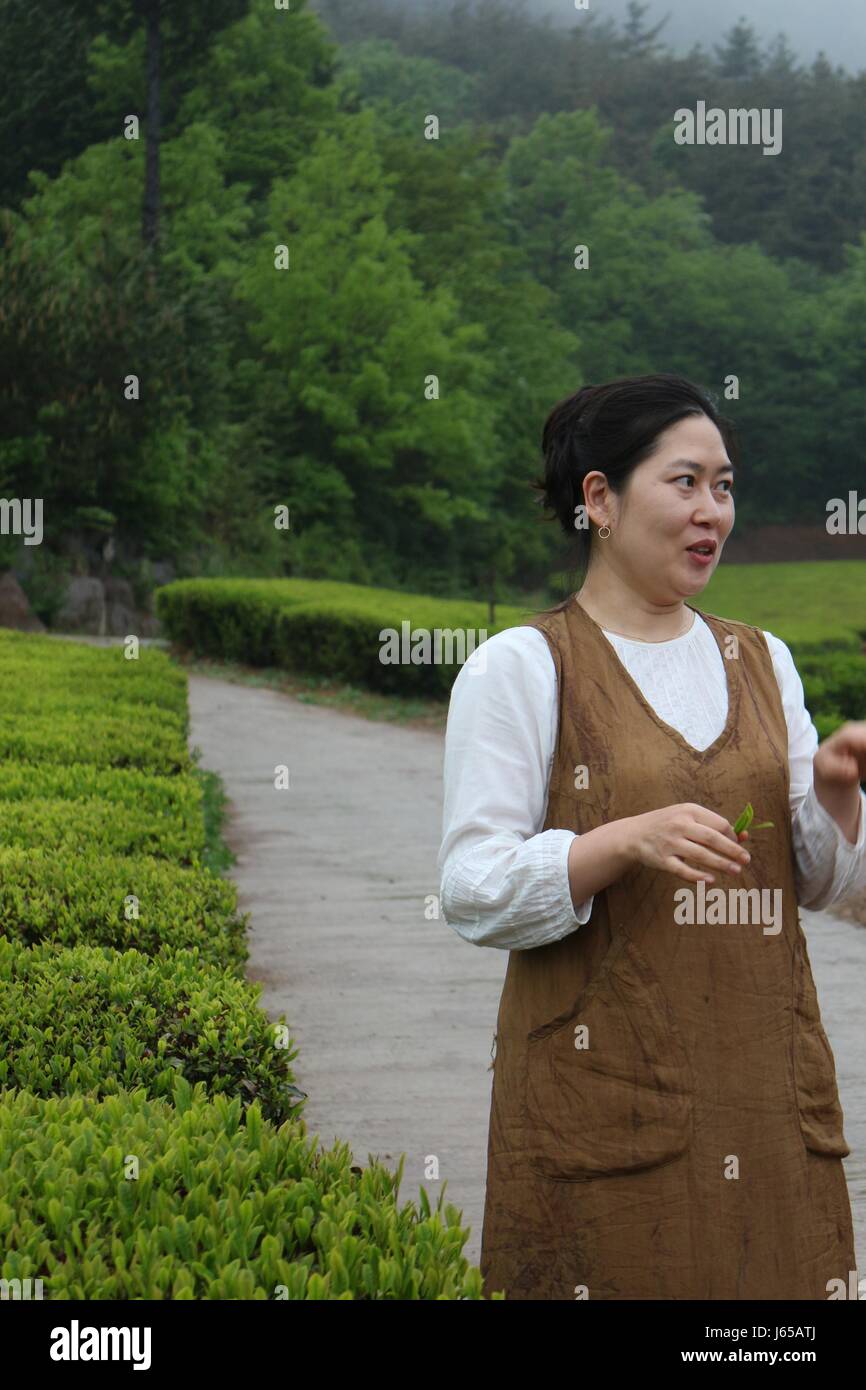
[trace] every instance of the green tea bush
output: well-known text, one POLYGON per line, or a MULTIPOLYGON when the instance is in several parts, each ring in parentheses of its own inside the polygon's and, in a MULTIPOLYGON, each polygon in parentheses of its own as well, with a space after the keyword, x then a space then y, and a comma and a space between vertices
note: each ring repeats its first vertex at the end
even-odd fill
POLYGON ((102 768, 85 762, 66 765, 8 763, 0 769, 0 798, 4 801, 30 800, 35 798, 61 800, 85 800, 94 798, 115 803, 126 803, 157 816, 173 817, 189 825, 202 814, 202 790, 199 778, 193 774, 158 775, 133 768, 102 768))
POLYGON ((803 681, 806 704, 812 714, 831 715, 840 723, 847 720, 856 721, 866 719, 866 661, 861 654, 852 652, 831 652, 820 657, 814 656, 800 658, 797 665, 803 681))
POLYGON ((291 591, 274 589, 274 581, 236 580, 183 580, 158 589, 156 602, 158 614, 172 640, 202 655, 262 666, 276 664, 274 640, 275 614, 294 602, 291 591))
POLYGON ((187 705, 185 674, 172 664, 166 653, 152 648, 141 648, 137 660, 126 660, 122 647, 99 648, 4 630, 0 631, 0 714, 13 713, 43 698, 56 705, 65 700, 72 706, 82 699, 155 705, 184 715, 187 705))
POLYGON ((73 707, 63 715, 55 714, 0 715, 0 760, 61 764, 84 762, 103 767, 134 767, 162 774, 191 770, 192 762, 182 727, 165 711, 133 717, 94 713, 77 716, 73 707))
MULTIPOLYGON (((0 1279, 42 1278, 48 1299, 480 1298, 481 1278, 460 1254, 467 1235, 453 1206, 433 1214, 422 1188, 420 1207, 395 1203, 400 1178, 374 1161, 362 1172, 345 1144, 323 1153, 307 1137, 290 1063, 296 1054, 284 1025, 268 1019, 259 1002, 260 987, 245 981, 246 917, 238 912, 236 889, 199 862, 217 822, 217 798, 188 755, 186 680, 161 654, 142 649, 138 661, 127 661, 120 648, 98 649, 15 634, 0 634, 0 1197, 0 1279)), ((273 588, 269 584, 211 615, 230 650, 294 658, 289 629, 273 631, 273 588)), ((330 627, 333 659, 349 659, 358 628, 343 629, 343 614, 330 627)), ((350 616, 368 633, 372 619, 366 610, 350 616)))
POLYGON ((499 607, 495 626, 487 625, 485 605, 331 582, 283 580, 227 580, 182 580, 157 590, 157 609, 171 639, 199 654, 254 665, 271 665, 296 672, 334 677, 384 692, 421 694, 446 699, 463 657, 471 653, 471 644, 480 645, 482 629, 488 636, 530 615, 515 608, 499 607), (380 657, 385 642, 380 633, 392 628, 400 641, 403 621, 408 621, 412 651, 411 631, 418 629, 430 633, 430 659, 422 663, 383 662, 380 657), (442 647, 436 662, 432 644, 436 629, 442 632, 442 647))
POLYGON ((59 712, 74 709, 86 714, 107 713, 118 715, 128 711, 134 717, 145 714, 164 716, 167 721, 177 721, 182 728, 186 719, 185 692, 174 687, 162 688, 144 680, 135 671, 135 663, 128 664, 132 674, 126 674, 121 667, 115 672, 92 673, 88 671, 69 673, 61 684, 53 679, 50 668, 30 663, 8 673, 0 661, 4 685, 0 703, 0 715, 59 712), (6 683, 17 680, 16 686, 6 683))
POLYGON ((299 1116, 276 1128, 263 1119, 257 1102, 243 1112, 239 1097, 207 1100, 202 1083, 193 1088, 178 1076, 172 1104, 137 1091, 98 1100, 86 1095, 43 1099, 23 1089, 0 1096, 0 1278, 43 1278, 45 1297, 52 1300, 277 1299, 429 1300, 482 1298, 481 1277, 460 1252, 469 1234, 453 1205, 433 1211, 422 1188, 420 1207, 396 1204, 403 1161, 394 1176, 376 1160, 363 1170, 354 1166, 347 1144, 318 1151, 299 1116))
POLYGON ((113 682, 108 685, 104 694, 90 688, 89 680, 85 689, 78 696, 66 691, 57 692, 35 689, 18 692, 12 698, 7 691, 6 698, 0 702, 0 714, 4 719, 17 718, 29 721, 35 716, 49 716, 55 720, 68 722, 70 716, 92 720, 110 718, 140 724, 148 724, 175 729, 182 737, 187 731, 187 713, 184 709, 143 700, 127 699, 127 690, 114 688, 113 682))
MULTIPOLYGON (((467 656, 471 653, 466 637, 454 632, 453 645, 449 653, 443 637, 441 660, 433 660, 432 632, 443 625, 441 614, 429 614, 427 623, 421 615, 412 620, 410 629, 425 628, 431 633, 430 657, 416 664, 402 661, 402 654, 394 661, 384 662, 379 658, 385 644, 380 634, 392 628, 400 641, 402 619, 391 610, 369 611, 347 608, 338 609, 320 604, 307 604, 281 614, 275 629, 276 666, 306 674, 331 676, 384 693, 422 696, 446 699, 460 667, 459 661, 445 661, 446 656, 461 653, 460 641, 467 656)), ((411 639, 407 648, 412 651, 411 639)))
POLYGON ((0 935, 31 946, 43 942, 59 946, 90 945, 155 954, 165 947, 176 950, 197 948, 201 959, 240 971, 247 957, 246 916, 238 913, 235 885, 201 868, 188 868, 142 856, 109 856, 89 848, 77 856, 57 855, 44 849, 1 848, 0 853, 0 935))
POLYGON ((258 1099, 264 1117, 281 1123, 298 1103, 290 1062, 297 1054, 284 1026, 270 1022, 258 1003, 262 987, 236 978, 201 960, 197 952, 169 952, 152 959, 133 949, 123 952, 86 946, 58 951, 51 947, 26 947, 0 938, 0 1087, 24 1087, 42 1096, 88 1091, 101 1096, 142 1087, 151 1095, 171 1096, 175 1076, 180 1072, 190 1083, 203 1082, 209 1094, 239 1095, 244 1105, 258 1099))
POLYGON ((183 863, 197 863, 204 846, 204 827, 200 811, 186 818, 138 805, 98 799, 70 799, 33 798, 0 802, 0 844, 25 848, 48 848, 76 855, 91 846, 107 853, 162 857, 183 863))

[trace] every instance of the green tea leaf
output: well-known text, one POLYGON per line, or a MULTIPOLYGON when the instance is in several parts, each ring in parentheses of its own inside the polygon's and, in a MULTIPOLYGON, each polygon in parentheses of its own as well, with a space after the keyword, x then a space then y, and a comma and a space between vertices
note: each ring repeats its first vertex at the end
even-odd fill
POLYGON ((733 825, 734 832, 738 835, 744 831, 750 829, 755 830, 763 828, 772 828, 775 824, 770 821, 760 822, 752 825, 754 810, 751 803, 747 803, 744 809, 733 825))

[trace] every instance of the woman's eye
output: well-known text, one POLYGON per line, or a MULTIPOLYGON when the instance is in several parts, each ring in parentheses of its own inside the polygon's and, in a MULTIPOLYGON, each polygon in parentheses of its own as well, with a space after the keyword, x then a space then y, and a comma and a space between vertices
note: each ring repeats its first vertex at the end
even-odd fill
MULTIPOLYGON (((727 493, 732 493, 733 489, 733 481, 729 479, 720 480, 720 486, 725 484, 727 493)), ((689 474, 687 475, 682 475, 674 481, 681 481, 685 480, 694 483, 695 479, 694 475, 689 474)))

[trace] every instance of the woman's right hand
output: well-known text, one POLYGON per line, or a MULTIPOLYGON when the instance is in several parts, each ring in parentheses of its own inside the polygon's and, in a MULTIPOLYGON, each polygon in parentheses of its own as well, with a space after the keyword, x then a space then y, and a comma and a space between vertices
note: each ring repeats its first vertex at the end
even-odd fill
POLYGON ((714 882, 713 869, 738 875, 742 865, 750 862, 750 857, 740 842, 749 837, 746 830, 736 835, 731 824, 722 816, 696 803, 680 803, 625 819, 627 853, 632 862, 672 873, 688 880, 714 882))

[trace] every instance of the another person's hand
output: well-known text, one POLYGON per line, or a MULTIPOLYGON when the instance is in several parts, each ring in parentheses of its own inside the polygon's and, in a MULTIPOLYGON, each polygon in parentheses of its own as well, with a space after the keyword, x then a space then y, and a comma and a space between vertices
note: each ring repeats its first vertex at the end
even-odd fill
POLYGON ((826 790, 841 790, 851 788, 866 780, 866 721, 845 723, 825 740, 817 749, 813 762, 816 792, 820 783, 826 790))
POLYGON ((844 723, 817 748, 813 763, 814 786, 817 799, 851 842, 856 843, 860 812, 860 783, 866 781, 866 720, 844 723))

